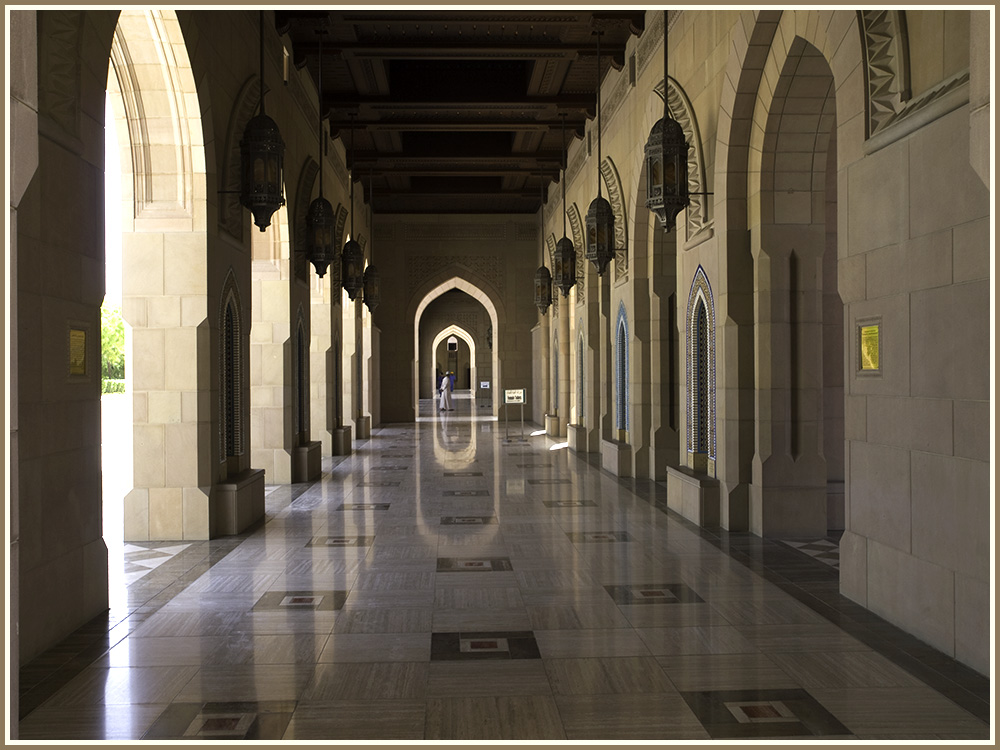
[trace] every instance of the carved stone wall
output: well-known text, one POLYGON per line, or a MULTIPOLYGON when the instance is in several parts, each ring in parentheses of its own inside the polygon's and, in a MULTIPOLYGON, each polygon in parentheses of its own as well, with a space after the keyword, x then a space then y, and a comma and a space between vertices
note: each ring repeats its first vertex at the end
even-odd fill
POLYGON ((608 191, 608 199, 615 216, 615 281, 627 279, 629 266, 628 249, 627 211, 626 202, 617 168, 611 158, 607 156, 601 166, 602 176, 608 191))
POLYGON ((413 294, 427 278, 450 266, 459 266, 468 269, 490 284, 502 295, 505 289, 505 276, 506 266, 503 258, 499 256, 428 255, 409 257, 406 262, 407 290, 409 294, 413 294))
POLYGON ((586 259, 584 243, 583 222, 578 208, 574 202, 568 207, 567 212, 574 244, 577 252, 576 261, 576 299, 578 305, 584 305, 587 299, 586 290, 586 259))

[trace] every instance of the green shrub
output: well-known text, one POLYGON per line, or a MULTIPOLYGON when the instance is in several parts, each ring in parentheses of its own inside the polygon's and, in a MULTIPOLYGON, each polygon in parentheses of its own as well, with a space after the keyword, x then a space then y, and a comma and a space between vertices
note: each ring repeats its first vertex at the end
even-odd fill
POLYGON ((125 364, 125 329, 120 307, 104 304, 101 309, 102 378, 108 380, 117 380, 122 381, 122 391, 102 391, 105 392, 124 392, 125 364))
POLYGON ((102 381, 102 394, 125 393, 125 380, 121 379, 110 379, 104 378, 102 381))

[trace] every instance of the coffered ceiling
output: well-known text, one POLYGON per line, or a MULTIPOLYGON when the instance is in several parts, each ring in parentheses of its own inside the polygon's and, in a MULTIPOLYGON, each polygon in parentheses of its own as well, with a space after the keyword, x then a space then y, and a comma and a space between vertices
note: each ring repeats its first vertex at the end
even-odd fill
POLYGON ((306 68, 317 82, 322 42, 322 109, 334 137, 343 138, 349 166, 368 192, 373 185, 375 213, 535 213, 541 203, 541 191, 559 178, 564 144, 584 136, 585 122, 595 115, 598 64, 596 31, 600 31, 600 74, 624 67, 627 40, 643 31, 645 11, 517 10, 513 11, 275 10, 276 29, 289 37, 293 64, 306 68))

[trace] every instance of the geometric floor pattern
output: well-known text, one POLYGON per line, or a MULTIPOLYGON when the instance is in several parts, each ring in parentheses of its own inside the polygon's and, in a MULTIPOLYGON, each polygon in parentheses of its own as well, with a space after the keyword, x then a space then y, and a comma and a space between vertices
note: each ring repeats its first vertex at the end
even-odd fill
POLYGON ((136 544, 125 542, 124 547, 124 578, 126 585, 132 584, 171 559, 191 545, 185 543, 150 546, 140 546, 136 544))
POLYGON ((839 546, 838 542, 827 538, 808 540, 778 540, 783 544, 806 554, 816 560, 839 570, 840 564, 839 546))
POLYGON ((455 411, 440 413, 427 401, 421 421, 378 428, 348 456, 324 459, 322 477, 313 483, 267 487, 264 523, 240 535, 203 542, 131 544, 123 550, 127 579, 112 592, 113 608, 20 670, 19 731, 21 740, 194 742, 555 740, 570 743, 804 741, 856 743, 889 740, 946 743, 991 739, 990 682, 839 595, 835 539, 775 541, 694 525, 669 510, 663 484, 613 477, 589 454, 575 454, 544 434, 512 437, 498 421, 475 419, 469 404, 455 399, 455 411))

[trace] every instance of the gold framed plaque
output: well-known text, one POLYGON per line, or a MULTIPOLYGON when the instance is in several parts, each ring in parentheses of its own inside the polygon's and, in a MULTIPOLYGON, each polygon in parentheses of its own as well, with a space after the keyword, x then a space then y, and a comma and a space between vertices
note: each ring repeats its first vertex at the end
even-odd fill
POLYGON ((881 337, 881 320, 876 318, 857 322, 856 369, 859 375, 880 375, 884 357, 883 344, 881 337))
POLYGON ((85 329, 69 327, 68 349, 69 375, 74 376, 87 376, 86 362, 87 346, 87 332, 85 329))

